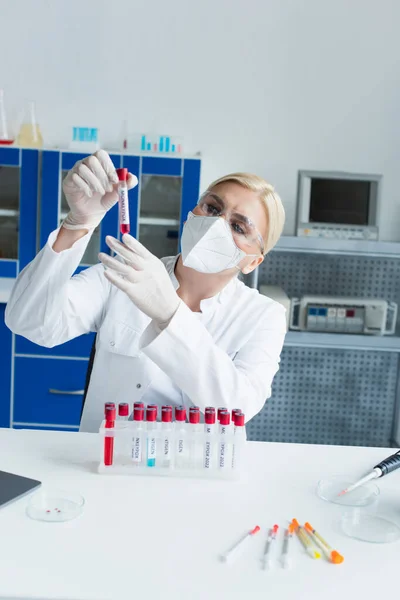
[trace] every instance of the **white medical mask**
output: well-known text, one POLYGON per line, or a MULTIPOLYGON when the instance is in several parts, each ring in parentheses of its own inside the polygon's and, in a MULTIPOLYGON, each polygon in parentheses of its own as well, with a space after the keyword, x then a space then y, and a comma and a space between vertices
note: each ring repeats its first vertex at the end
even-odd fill
POLYGON ((222 217, 198 216, 189 211, 182 233, 181 242, 183 265, 202 273, 218 273, 228 269, 236 267, 245 256, 259 256, 255 254, 247 254, 235 244, 229 224, 222 217))

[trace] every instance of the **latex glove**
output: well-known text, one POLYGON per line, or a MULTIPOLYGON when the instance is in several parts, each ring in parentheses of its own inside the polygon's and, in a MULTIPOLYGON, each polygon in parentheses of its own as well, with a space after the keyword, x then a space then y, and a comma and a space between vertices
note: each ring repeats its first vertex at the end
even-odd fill
POLYGON ((103 253, 99 253, 99 259, 106 268, 105 277, 120 290, 124 291, 136 306, 158 324, 161 328, 169 322, 178 308, 181 301, 176 292, 169 275, 163 263, 132 236, 124 234, 121 243, 111 236, 106 236, 106 243, 111 249, 125 260, 122 262, 103 253))
MULTIPOLYGON (((97 227, 108 210, 118 202, 118 177, 114 166, 108 153, 101 149, 94 154, 76 163, 68 173, 63 183, 63 189, 70 211, 63 223, 64 228, 73 230, 84 229, 92 230, 97 227)), ((136 176, 129 174, 127 182, 128 189, 135 187, 138 182, 136 176)))

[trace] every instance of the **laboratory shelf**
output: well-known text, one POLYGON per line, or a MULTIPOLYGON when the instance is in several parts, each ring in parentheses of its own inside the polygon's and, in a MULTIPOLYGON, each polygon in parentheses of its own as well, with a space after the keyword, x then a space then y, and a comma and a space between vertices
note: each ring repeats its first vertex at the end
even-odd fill
POLYGON ((180 220, 176 219, 165 218, 145 217, 139 217, 139 224, 142 225, 148 225, 171 226, 179 226, 180 224, 180 220))
POLYGON ((289 331, 286 336, 285 341, 285 347, 299 347, 322 348, 371 351, 380 352, 389 352, 400 353, 400 335, 390 336, 357 335, 351 334, 322 333, 299 331, 289 331))
POLYGON ((396 242, 372 241, 346 240, 289 236, 283 236, 278 242, 273 251, 274 252, 293 252, 304 253, 363 256, 374 258, 400 258, 400 243, 396 242))
POLYGON ((19 215, 19 211, 15 210, 7 209, 0 209, 0 217, 14 217, 19 215))

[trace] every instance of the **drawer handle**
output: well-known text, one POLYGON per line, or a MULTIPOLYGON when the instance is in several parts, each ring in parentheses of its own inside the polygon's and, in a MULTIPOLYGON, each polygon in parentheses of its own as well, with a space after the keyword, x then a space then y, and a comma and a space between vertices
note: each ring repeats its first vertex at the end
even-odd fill
POLYGON ((51 394, 60 395, 74 395, 72 396, 78 395, 82 395, 84 394, 84 390, 65 391, 61 390, 53 389, 49 389, 49 393, 51 394))

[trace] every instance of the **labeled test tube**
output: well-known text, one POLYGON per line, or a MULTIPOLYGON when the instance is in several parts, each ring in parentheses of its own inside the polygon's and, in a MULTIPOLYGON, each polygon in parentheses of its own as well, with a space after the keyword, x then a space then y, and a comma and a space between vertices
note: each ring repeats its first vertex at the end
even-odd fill
MULTIPOLYGON (((105 435, 104 442, 104 466, 110 466, 113 464, 114 444, 114 439, 113 435, 105 435)), ((110 406, 106 404, 105 409, 105 429, 114 429, 115 424, 116 412, 115 406, 110 406)))
POLYGON ((225 412, 228 412, 226 407, 219 407, 217 410, 217 419, 219 423, 221 415, 221 414, 225 412))
POLYGON ((240 450, 243 444, 246 439, 245 422, 245 415, 240 412, 236 412, 234 416, 234 435, 232 447, 232 469, 238 468, 240 460, 240 450))
POLYGON ((227 410, 226 412, 221 412, 220 416, 219 433, 220 438, 218 455, 219 453, 218 465, 219 469, 223 469, 227 468, 228 464, 227 459, 228 443, 225 439, 229 432, 230 420, 230 414, 227 410))
POLYGON ((216 412, 214 407, 207 407, 205 410, 205 420, 204 429, 205 433, 204 450, 203 464, 204 468, 209 469, 214 467, 214 442, 213 440, 215 432, 216 424, 216 412))
POLYGON ((157 405, 149 405, 146 410, 147 437, 147 467, 156 467, 156 456, 157 436, 156 438, 157 424, 156 420, 157 418, 157 405))
POLYGON ((128 174, 128 168, 120 168, 116 170, 119 181, 118 188, 119 216, 120 232, 121 234, 130 233, 129 203, 128 192, 127 184, 128 174))
POLYGON ((165 468, 170 468, 172 463, 172 455, 173 451, 172 446, 172 406, 168 405, 163 405, 161 411, 161 430, 162 432, 160 453, 162 457, 161 462, 161 466, 165 468))
POLYGON ((143 406, 134 407, 133 416, 133 423, 132 430, 133 428, 132 449, 132 460, 135 466, 142 466, 143 460, 143 452, 144 432, 145 432, 143 423, 144 417, 144 410, 143 406))
POLYGON ((199 466, 199 460, 198 460, 200 452, 198 435, 197 434, 201 432, 200 417, 200 409, 197 407, 189 407, 189 424, 188 428, 189 436, 189 449, 190 467, 195 468, 199 466))
POLYGON ((175 408, 175 437, 176 441, 175 456, 175 466, 179 468, 185 468, 187 461, 187 455, 188 451, 187 447, 187 443, 186 418, 186 410, 184 406, 179 406, 175 408))

